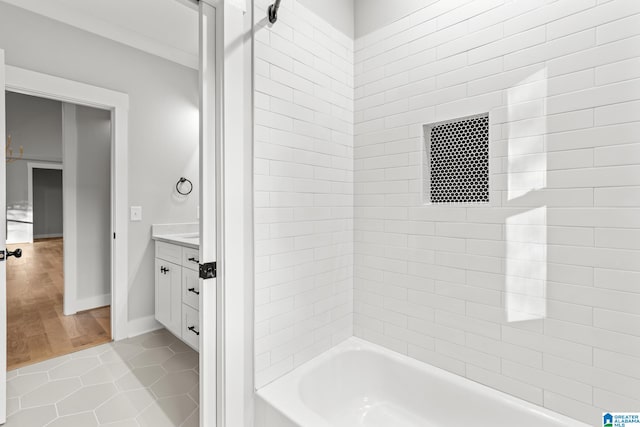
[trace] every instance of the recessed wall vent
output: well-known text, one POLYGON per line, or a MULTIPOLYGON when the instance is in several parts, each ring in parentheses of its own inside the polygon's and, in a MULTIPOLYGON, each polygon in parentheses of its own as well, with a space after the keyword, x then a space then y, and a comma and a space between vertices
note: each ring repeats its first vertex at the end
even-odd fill
POLYGON ((489 118, 487 113, 447 121, 429 124, 424 126, 426 143, 424 153, 424 202, 433 204, 482 203, 489 203, 489 118))

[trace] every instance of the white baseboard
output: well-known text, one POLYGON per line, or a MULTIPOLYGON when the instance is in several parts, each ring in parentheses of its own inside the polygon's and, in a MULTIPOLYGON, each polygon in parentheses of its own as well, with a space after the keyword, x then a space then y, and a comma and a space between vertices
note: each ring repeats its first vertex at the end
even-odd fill
POLYGON ((92 297, 80 299, 77 299, 75 303, 75 308, 77 312, 82 311, 88 310, 100 307, 111 305, 111 294, 105 294, 92 297))
POLYGON ((141 318, 129 320, 128 325, 128 337, 130 338, 163 328, 163 325, 156 320, 154 315, 141 318))
POLYGON ((62 238, 63 236, 63 234, 59 233, 55 233, 51 234, 45 234, 33 235, 33 239, 38 239, 57 238, 62 238))

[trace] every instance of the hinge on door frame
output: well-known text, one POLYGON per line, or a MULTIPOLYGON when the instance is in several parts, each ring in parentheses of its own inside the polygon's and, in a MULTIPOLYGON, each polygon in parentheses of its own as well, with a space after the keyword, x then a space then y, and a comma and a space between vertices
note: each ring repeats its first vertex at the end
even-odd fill
POLYGON ((199 264, 199 277, 206 280, 207 279, 216 278, 217 271, 217 267, 216 262, 208 262, 210 263, 199 264))

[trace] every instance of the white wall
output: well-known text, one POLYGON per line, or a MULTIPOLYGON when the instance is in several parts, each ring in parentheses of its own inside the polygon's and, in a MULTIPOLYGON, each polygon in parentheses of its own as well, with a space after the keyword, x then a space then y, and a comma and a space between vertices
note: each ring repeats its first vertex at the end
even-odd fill
POLYGON ((262 386, 332 346, 352 334, 353 196, 353 41, 296 1, 283 1, 278 22, 272 28, 266 25, 266 0, 256 1, 255 68, 255 204, 256 306, 255 317, 256 387, 262 386))
POLYGON ((305 7, 332 26, 337 29, 350 38, 354 38, 355 26, 355 0, 325 0, 321 1, 313 0, 298 0, 299 4, 305 7))
POLYGON ((640 407, 640 287, 640 113, 640 1, 561 0, 557 1, 443 0, 356 40, 355 235, 355 335, 557 411, 599 426, 601 411, 633 411, 640 407), (492 188, 490 207, 422 206, 421 198, 422 124, 483 112, 489 112, 491 123, 490 147, 492 188))
MULTIPOLYGON (((394 22, 430 5, 439 0, 403 0, 399 1, 379 0, 353 0, 355 7, 355 37, 359 38, 366 35, 394 22)), ((462 2, 456 1, 455 6, 462 2)), ((466 2, 473 1, 468 0, 466 2)))
POLYGON ((138 319, 153 315, 153 248, 150 237, 151 223, 190 222, 196 221, 197 187, 187 199, 175 196, 175 183, 182 175, 197 183, 198 171, 198 87, 196 71, 86 32, 8 5, 0 2, 0 48, 5 50, 8 64, 127 93, 130 101, 129 120, 129 200, 124 203, 143 206, 143 220, 129 225, 129 319, 138 319))
POLYGON ((101 296, 110 296, 111 292, 111 175, 111 112, 88 107, 76 106, 75 122, 77 131, 76 180, 76 218, 77 240, 76 244, 78 259, 76 267, 77 289, 77 297, 82 307, 87 307, 82 301, 99 301, 101 296))

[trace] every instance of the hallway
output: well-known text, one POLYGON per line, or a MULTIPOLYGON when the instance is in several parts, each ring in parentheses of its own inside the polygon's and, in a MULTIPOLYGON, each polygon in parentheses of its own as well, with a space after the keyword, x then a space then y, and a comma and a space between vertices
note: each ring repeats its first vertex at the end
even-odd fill
POLYGON ((71 316, 63 316, 63 239, 57 238, 40 240, 31 244, 25 243, 7 246, 9 250, 22 249, 24 253, 20 259, 12 257, 7 260, 7 369, 12 370, 41 361, 81 350, 111 341, 110 314, 109 306, 81 312, 71 316))

